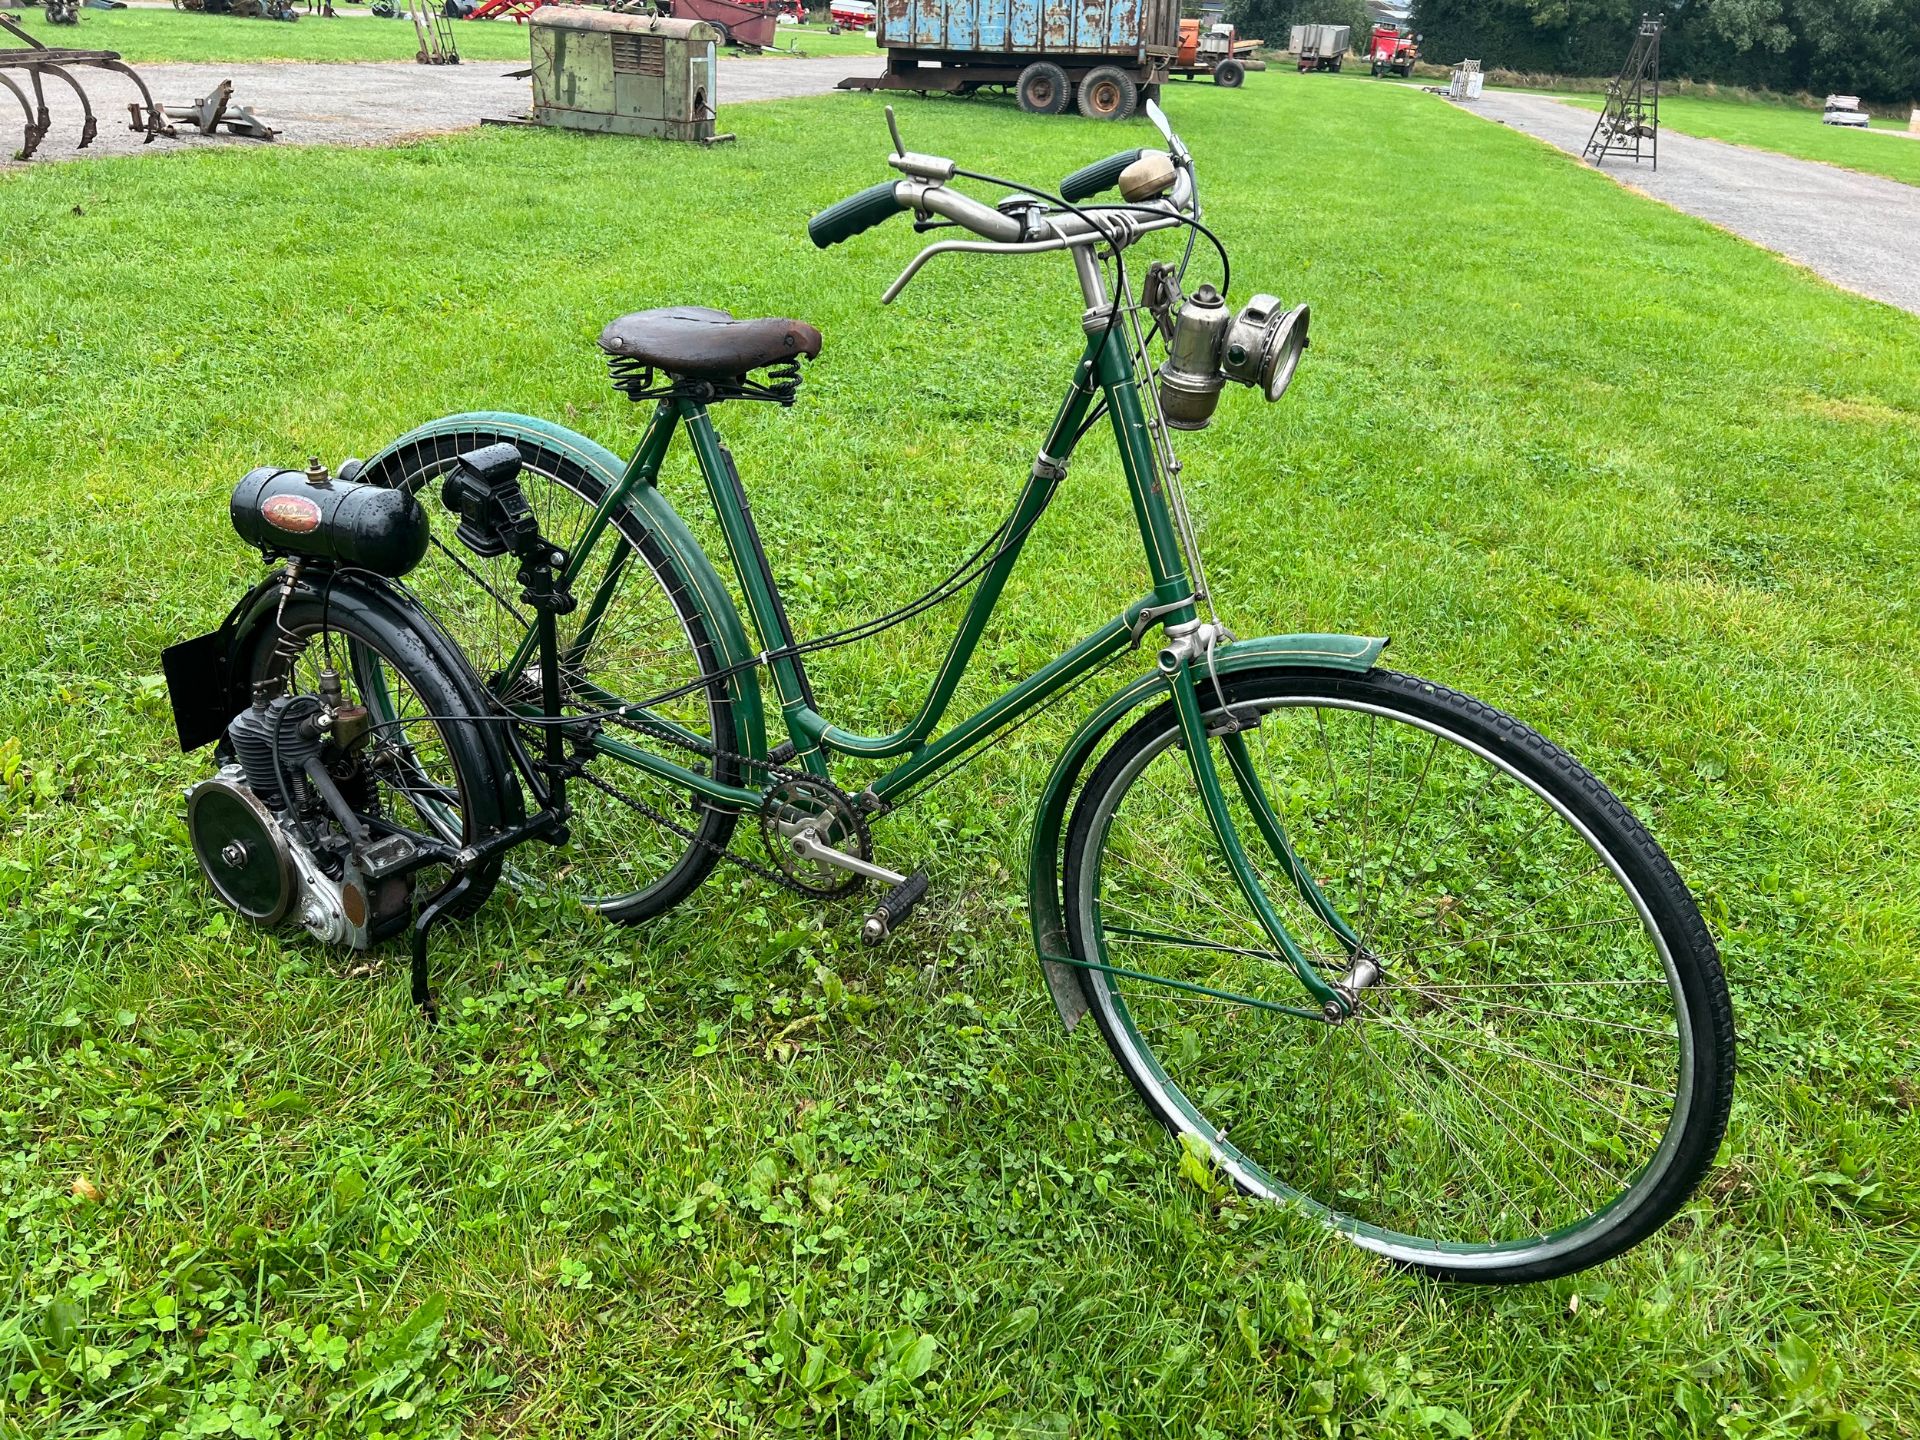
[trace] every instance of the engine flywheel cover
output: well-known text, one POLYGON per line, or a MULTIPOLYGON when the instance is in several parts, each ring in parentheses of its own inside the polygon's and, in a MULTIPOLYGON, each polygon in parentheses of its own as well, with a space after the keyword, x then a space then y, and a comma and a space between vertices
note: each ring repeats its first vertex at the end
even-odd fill
POLYGON ((186 820, 196 858, 219 899, 262 927, 276 925, 286 916, 297 894, 297 882, 283 835, 265 806, 248 789, 221 776, 201 782, 189 793, 186 820))

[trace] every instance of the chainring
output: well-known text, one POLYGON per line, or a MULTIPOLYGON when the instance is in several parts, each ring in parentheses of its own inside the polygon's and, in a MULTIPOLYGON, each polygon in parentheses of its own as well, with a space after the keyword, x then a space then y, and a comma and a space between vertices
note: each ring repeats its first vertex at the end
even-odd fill
POLYGON ((817 836, 824 844, 868 862, 872 855, 870 832, 863 816, 849 796, 829 783, 810 776, 783 776, 765 793, 760 811, 762 841, 773 863, 793 888, 809 895, 825 898, 846 895, 864 884, 865 876, 802 857, 794 851, 790 839, 794 826, 814 822, 817 836))

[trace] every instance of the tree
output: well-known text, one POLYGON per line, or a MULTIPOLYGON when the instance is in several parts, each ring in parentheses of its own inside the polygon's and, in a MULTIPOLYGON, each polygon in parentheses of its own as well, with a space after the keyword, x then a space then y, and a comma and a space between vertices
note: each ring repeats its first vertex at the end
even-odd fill
MULTIPOLYGON (((1843 91, 1885 103, 1920 97, 1920 0, 1668 0, 1661 58, 1664 75, 1781 90, 1843 91)), ((1637 15, 1659 0, 1414 0, 1414 25, 1424 34, 1423 53, 1439 62, 1478 57, 1489 67, 1599 76, 1612 73, 1624 57, 1637 15)))

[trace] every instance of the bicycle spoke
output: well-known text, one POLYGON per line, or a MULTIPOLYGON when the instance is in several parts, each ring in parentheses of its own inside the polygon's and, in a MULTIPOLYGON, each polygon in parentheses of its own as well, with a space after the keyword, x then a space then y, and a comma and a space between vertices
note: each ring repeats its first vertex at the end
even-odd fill
MULTIPOLYGON (((1296 933, 1325 934, 1292 864, 1385 967, 1343 1025, 1286 1024, 1227 995, 1196 995, 1132 977, 1160 966, 1233 994, 1258 995, 1293 971, 1242 898, 1208 883, 1215 847, 1170 723, 1159 748, 1131 762, 1097 831, 1103 856, 1096 936, 1125 974, 1089 976, 1090 993, 1125 994, 1124 1020, 1164 1073, 1135 1077, 1174 1112, 1203 1114, 1247 1183, 1292 1185, 1352 1227, 1473 1245, 1536 1246, 1600 1220, 1652 1165, 1679 1100, 1673 986, 1642 911, 1628 900, 1609 858, 1536 789, 1434 726, 1413 727, 1375 709, 1316 704, 1294 720, 1283 705, 1268 709, 1246 754, 1292 857, 1252 852, 1254 872, 1296 933)), ((1244 791, 1227 795, 1233 815, 1252 821, 1244 791)), ((1315 949, 1313 965, 1352 963, 1315 949)))
MULTIPOLYGON (((1547 1078, 1558 1079, 1563 1086, 1602 1111, 1631 1124, 1620 1115, 1615 1104, 1581 1090, 1559 1076, 1572 1075, 1585 1079, 1597 1078, 1591 1072, 1581 1071, 1506 1047, 1463 1038, 1455 1031, 1441 1032, 1386 1019, 1377 1015, 1362 1014, 1356 1018, 1359 1023, 1375 1025, 1411 1036, 1431 1034, 1451 1044, 1524 1061, 1548 1073, 1547 1078)), ((1605 1081, 1669 1103, 1674 1098, 1671 1092, 1663 1092, 1635 1081, 1608 1076, 1605 1081)))
MULTIPOLYGON (((1408 811, 1396 836, 1394 847, 1382 872, 1380 883, 1384 885, 1397 864, 1407 831, 1420 802, 1433 761, 1439 750, 1440 737, 1435 734, 1423 765, 1408 811)), ((1362 915, 1368 917, 1369 924, 1359 932, 1360 950, 1365 951, 1372 931, 1373 916, 1368 916, 1368 896, 1362 900, 1362 915)))
MULTIPOLYGON (((1451 1062, 1436 1049, 1417 1037, 1409 1037, 1440 1066, 1467 1088, 1491 1100, 1501 1108, 1532 1125, 1543 1134, 1571 1151, 1599 1174, 1603 1181, 1611 1185, 1618 1185, 1619 1179, 1608 1172, 1566 1137, 1540 1123, 1537 1119, 1519 1110, 1474 1079, 1458 1066, 1451 1062)), ((1564 1195, 1576 1204, 1580 1203, 1571 1189, 1555 1175, 1551 1176, 1564 1195)), ((1494 1116, 1495 1120, 1537 1162, 1539 1157, 1516 1135, 1494 1116)), ((1539 1162, 1545 1168, 1545 1162, 1539 1162)))

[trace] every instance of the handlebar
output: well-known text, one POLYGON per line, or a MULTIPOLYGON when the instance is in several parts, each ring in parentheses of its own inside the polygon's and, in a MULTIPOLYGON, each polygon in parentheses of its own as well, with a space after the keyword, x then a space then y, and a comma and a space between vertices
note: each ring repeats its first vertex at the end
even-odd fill
POLYGON ((875 226, 901 210, 912 210, 924 215, 940 215, 988 239, 1002 244, 1017 243, 1026 238, 1026 227, 1018 216, 1004 212, 930 179, 910 179, 894 182, 883 182, 839 202, 810 219, 807 232, 815 245, 824 249, 875 226))
MULTIPOLYGON (((889 107, 888 116, 896 147, 887 162, 906 178, 878 183, 819 212, 807 223, 810 240, 823 249, 851 238, 908 209, 923 221, 938 215, 982 238, 978 241, 940 240, 925 248, 881 297, 890 303, 929 259, 951 252, 1028 253, 1109 245, 1117 252, 1145 234, 1199 218, 1190 176, 1181 151, 1176 182, 1149 202, 1061 212, 1034 201, 1012 197, 996 208, 948 186, 959 171, 950 159, 904 151, 889 107)), ((1123 172, 1146 152, 1133 148, 1073 172, 1061 186, 1061 196, 1070 205, 1115 186, 1123 172)), ((1179 144, 1155 109, 1150 111, 1173 147, 1179 144)))
POLYGON ((1061 182, 1059 195, 1070 204, 1101 193, 1116 185, 1122 171, 1140 157, 1143 151, 1136 148, 1120 152, 1075 171, 1061 182))
POLYGON ((909 207, 898 198, 899 182, 881 182, 837 203, 813 217, 808 224, 808 234, 816 246, 823 249, 859 234, 909 207))

